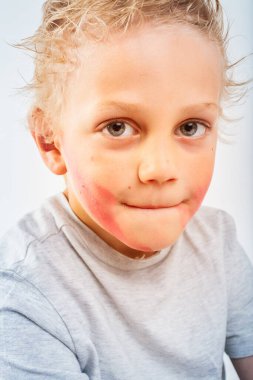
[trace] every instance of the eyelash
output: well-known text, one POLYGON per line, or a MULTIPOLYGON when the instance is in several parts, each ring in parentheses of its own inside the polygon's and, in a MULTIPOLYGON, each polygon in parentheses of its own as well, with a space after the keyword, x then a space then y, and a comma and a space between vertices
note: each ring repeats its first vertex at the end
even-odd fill
MULTIPOLYGON (((201 121, 192 119, 192 120, 185 121, 185 122, 175 129, 175 135, 187 138, 191 138, 192 139, 204 136, 206 133, 207 129, 210 129, 211 127, 205 123, 201 121), (197 127, 196 132, 199 130, 198 126, 200 126, 205 129, 204 130, 200 135, 196 135, 196 133, 193 134, 195 135, 190 135, 190 130, 188 136, 183 134, 178 133, 179 130, 187 125, 191 125, 190 124, 194 125, 197 127)), ((105 125, 100 131, 106 135, 110 136, 115 139, 120 139, 132 136, 137 133, 133 133, 126 135, 128 136, 120 134, 116 135, 112 135, 109 131, 108 128, 113 125, 115 126, 117 124, 120 126, 124 125, 129 127, 133 130, 135 130, 135 128, 131 126, 131 124, 124 120, 116 119, 115 119, 105 125)), ((124 133, 126 129, 122 132, 124 133)))

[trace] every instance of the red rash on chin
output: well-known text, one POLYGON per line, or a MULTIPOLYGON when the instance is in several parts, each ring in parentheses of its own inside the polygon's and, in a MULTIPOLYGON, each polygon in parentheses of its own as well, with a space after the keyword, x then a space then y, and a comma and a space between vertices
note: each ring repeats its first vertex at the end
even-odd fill
POLYGON ((113 209, 117 202, 114 196, 110 192, 99 185, 95 184, 92 186, 82 185, 82 194, 84 195, 87 206, 94 219, 97 220, 101 227, 111 234, 117 239, 127 245, 132 246, 132 248, 141 250, 147 252, 153 251, 151 249, 145 246, 140 246, 138 243, 138 248, 134 247, 129 241, 132 239, 126 238, 124 234, 114 219, 113 214, 114 210, 113 209))

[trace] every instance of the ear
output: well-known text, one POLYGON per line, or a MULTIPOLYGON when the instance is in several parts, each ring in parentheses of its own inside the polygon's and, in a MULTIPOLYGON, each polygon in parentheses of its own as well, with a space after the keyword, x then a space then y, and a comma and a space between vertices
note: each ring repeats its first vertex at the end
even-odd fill
POLYGON ((52 135, 52 129, 45 123, 48 123, 45 118, 44 112, 40 108, 35 108, 32 112, 29 118, 29 124, 32 136, 33 137, 38 148, 40 154, 44 162, 51 172, 57 175, 64 175, 67 171, 65 163, 58 144, 57 136, 52 136, 49 143, 47 137, 52 135))

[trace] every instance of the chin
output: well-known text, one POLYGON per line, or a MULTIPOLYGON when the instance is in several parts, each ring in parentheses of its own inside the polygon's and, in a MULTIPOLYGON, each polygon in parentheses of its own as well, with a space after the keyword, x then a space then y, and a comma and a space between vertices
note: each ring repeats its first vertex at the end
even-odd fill
POLYGON ((188 208, 184 204, 178 207, 162 210, 131 210, 130 218, 128 214, 117 223, 121 226, 122 233, 119 240, 131 248, 148 252, 160 250, 175 243, 184 230, 190 218, 191 214, 188 208))

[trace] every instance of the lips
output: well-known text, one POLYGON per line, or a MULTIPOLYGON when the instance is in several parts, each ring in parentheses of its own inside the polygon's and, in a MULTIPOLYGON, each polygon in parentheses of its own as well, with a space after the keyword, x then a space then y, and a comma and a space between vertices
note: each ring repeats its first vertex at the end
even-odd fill
POLYGON ((177 204, 173 204, 169 205, 171 204, 163 205, 135 205, 123 204, 126 206, 131 208, 142 209, 146 209, 144 210, 148 209, 152 210, 161 209, 167 209, 173 207, 175 207, 179 205, 179 203, 177 204))

